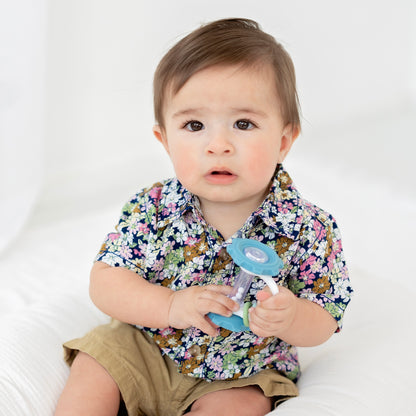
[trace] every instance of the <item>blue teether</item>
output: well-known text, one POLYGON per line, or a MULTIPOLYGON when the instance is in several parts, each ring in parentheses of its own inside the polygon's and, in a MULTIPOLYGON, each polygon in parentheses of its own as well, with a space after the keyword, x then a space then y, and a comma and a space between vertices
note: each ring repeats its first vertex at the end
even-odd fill
POLYGON ((227 250, 236 264, 240 267, 240 271, 235 281, 233 291, 229 297, 240 304, 240 309, 230 317, 226 317, 213 313, 209 313, 208 317, 218 326, 237 332, 249 330, 248 323, 248 310, 251 304, 244 304, 244 300, 251 285, 253 279, 256 275, 263 279, 270 289, 273 295, 278 293, 278 288, 272 277, 277 275, 284 264, 275 251, 259 241, 247 239, 241 239, 235 238, 227 248, 227 250))

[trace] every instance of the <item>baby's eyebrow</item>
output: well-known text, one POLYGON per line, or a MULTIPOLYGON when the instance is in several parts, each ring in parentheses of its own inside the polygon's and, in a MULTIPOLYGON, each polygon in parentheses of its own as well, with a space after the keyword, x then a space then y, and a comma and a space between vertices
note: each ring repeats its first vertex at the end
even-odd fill
POLYGON ((172 117, 175 118, 184 117, 182 116, 196 115, 201 114, 204 110, 202 107, 200 108, 192 108, 176 111, 178 112, 173 113, 172 117))
POLYGON ((267 115, 264 111, 252 108, 244 107, 240 108, 233 108, 231 109, 233 113, 238 114, 242 113, 255 115, 258 116, 263 117, 267 117, 267 115))
MULTIPOLYGON (((267 115, 264 111, 253 108, 245 107, 240 108, 236 107, 230 108, 230 113, 234 115, 243 114, 247 114, 262 117, 266 119, 267 115)), ((178 118, 186 116, 191 116, 189 115, 197 116, 208 110, 203 107, 199 107, 197 108, 189 108, 177 111, 171 116, 174 118, 178 118)))

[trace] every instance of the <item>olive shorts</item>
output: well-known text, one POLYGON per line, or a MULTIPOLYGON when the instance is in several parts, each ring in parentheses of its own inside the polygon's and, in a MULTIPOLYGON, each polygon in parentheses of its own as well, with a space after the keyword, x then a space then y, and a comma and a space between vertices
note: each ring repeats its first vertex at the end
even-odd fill
POLYGON ((208 393, 220 390, 253 385, 261 388, 266 396, 273 398, 275 405, 290 398, 298 395, 297 387, 291 380, 272 369, 264 370, 250 377, 233 380, 221 380, 210 382, 178 373, 175 363, 166 356, 162 355, 159 348, 150 336, 130 325, 113 320, 110 324, 99 326, 82 338, 69 341, 64 344, 65 356, 67 362, 70 366, 79 350, 91 356, 107 370, 117 384, 129 416, 176 416, 183 415, 197 399, 208 393))

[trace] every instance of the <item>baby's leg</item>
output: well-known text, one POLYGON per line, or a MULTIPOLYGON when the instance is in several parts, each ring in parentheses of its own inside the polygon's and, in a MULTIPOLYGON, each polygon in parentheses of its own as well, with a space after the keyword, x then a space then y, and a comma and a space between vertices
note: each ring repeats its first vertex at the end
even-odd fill
POLYGON ((209 393, 196 400, 191 407, 191 411, 186 415, 199 416, 263 416, 271 411, 272 404, 272 400, 264 395, 261 389, 256 386, 247 386, 245 387, 233 388, 209 393))
POLYGON ((117 415, 120 403, 120 395, 118 387, 110 375, 95 359, 84 353, 79 352, 71 366, 71 371, 66 385, 57 405, 55 416, 76 416, 88 415, 113 416, 117 415))

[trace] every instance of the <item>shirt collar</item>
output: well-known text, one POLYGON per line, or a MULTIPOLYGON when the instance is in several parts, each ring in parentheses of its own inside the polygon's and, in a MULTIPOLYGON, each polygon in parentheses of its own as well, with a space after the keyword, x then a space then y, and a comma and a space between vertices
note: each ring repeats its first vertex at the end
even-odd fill
POLYGON ((187 210, 191 210, 194 205, 194 196, 180 183, 178 179, 174 178, 164 182, 161 192, 160 200, 158 208, 158 218, 157 227, 161 228, 172 222, 183 215, 187 210))
MULTIPOLYGON (((250 217, 246 223, 246 225, 254 223, 256 217, 260 217, 266 225, 276 230, 278 234, 282 235, 294 240, 298 237, 300 231, 302 219, 302 211, 299 206, 300 202, 300 198, 291 178, 281 165, 278 165, 275 172, 269 194, 260 206, 250 217)), ((195 209, 198 205, 197 197, 192 194, 180 183, 178 179, 174 178, 165 182, 162 188, 158 212, 158 228, 162 228, 185 214, 186 211, 195 209)))
POLYGON ((279 234, 287 237, 293 240, 297 239, 301 228, 302 218, 301 200, 299 194, 290 177, 282 165, 278 165, 273 179, 269 194, 257 210, 252 215, 259 216, 266 225, 274 229, 279 234))

